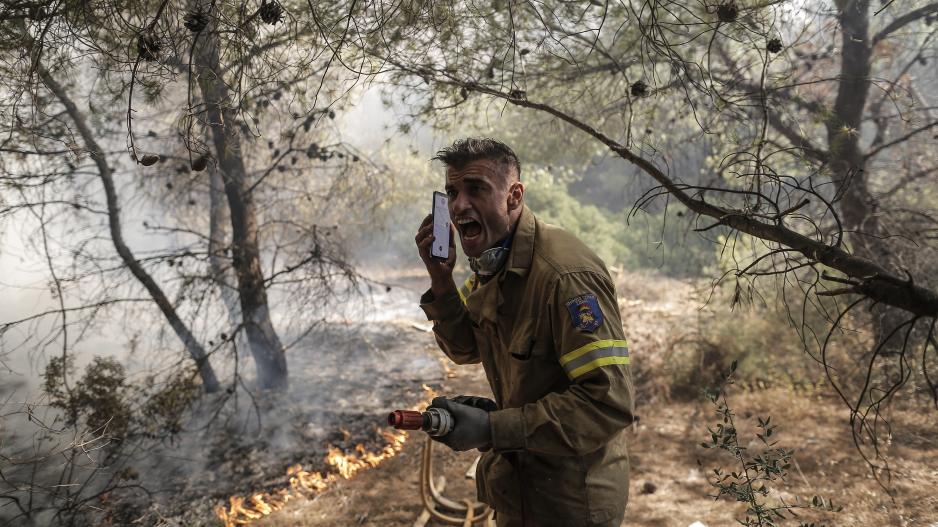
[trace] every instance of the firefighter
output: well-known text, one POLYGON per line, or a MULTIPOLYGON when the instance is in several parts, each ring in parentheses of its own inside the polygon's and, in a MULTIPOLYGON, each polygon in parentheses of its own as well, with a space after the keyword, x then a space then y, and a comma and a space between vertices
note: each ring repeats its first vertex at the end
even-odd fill
POLYGON ((431 217, 425 218, 414 239, 432 282, 420 301, 442 351, 457 364, 482 363, 495 400, 478 397, 435 398, 431 405, 449 410, 455 418, 455 429, 439 441, 458 451, 478 449, 484 452, 476 476, 479 499, 494 507, 498 527, 620 526, 627 501, 629 473, 625 429, 633 420, 629 356, 612 279, 600 258, 575 236, 557 227, 541 222, 525 204, 519 159, 507 145, 491 139, 471 138, 457 141, 434 156, 446 166, 446 185, 452 229, 450 257, 444 261, 431 257, 432 230, 431 217), (456 232, 473 272, 460 288, 453 279, 456 232))

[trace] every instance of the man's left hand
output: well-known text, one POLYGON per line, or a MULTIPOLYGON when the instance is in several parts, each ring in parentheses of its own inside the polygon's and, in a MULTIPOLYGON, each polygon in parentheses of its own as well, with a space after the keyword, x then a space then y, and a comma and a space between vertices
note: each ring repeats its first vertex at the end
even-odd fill
POLYGON ((453 430, 441 437, 434 437, 433 439, 446 445, 456 451, 464 451, 474 449, 485 449, 490 448, 492 443, 489 414, 484 410, 441 397, 436 397, 429 406, 447 410, 452 414, 455 424, 453 430))

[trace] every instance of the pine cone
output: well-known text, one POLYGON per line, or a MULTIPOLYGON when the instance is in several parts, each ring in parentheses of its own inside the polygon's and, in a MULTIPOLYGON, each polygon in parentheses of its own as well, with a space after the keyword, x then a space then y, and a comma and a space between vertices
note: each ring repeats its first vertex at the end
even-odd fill
POLYGON ((783 47, 781 42, 779 38, 774 38, 769 40, 766 47, 767 51, 771 53, 779 53, 783 47))
POLYGON ((259 9, 259 15, 263 22, 270 25, 274 25, 281 21, 283 17, 283 7, 275 0, 263 3, 259 9))
POLYGON ((630 92, 632 96, 637 97, 643 97, 648 95, 648 85, 640 80, 631 85, 630 92))
POLYGON ((138 50, 138 56, 145 61, 156 61, 161 50, 161 46, 158 40, 153 35, 140 35, 137 42, 138 50))
POLYGON ((200 9, 193 12, 189 12, 185 17, 184 24, 186 28, 195 33, 201 32, 208 25, 208 16, 200 9))
POLYGON ((718 19, 722 22, 732 22, 736 20, 738 16, 738 9, 734 1, 730 1, 719 6, 717 12, 718 19))
POLYGON ((206 169, 208 162, 208 156, 203 154, 191 162, 191 168, 193 171, 200 172, 206 169))

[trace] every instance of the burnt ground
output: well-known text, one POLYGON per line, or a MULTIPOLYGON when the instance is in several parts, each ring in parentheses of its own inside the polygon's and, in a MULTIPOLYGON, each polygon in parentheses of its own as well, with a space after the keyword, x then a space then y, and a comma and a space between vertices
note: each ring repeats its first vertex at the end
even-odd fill
MULTIPOLYGON (((190 506, 186 514, 165 516, 168 525, 218 524, 210 508, 226 503, 227 497, 288 488, 287 467, 296 462, 315 470, 330 470, 323 458, 330 444, 354 455, 354 445, 364 443, 370 451, 380 450, 382 439, 374 430, 388 408, 409 406, 427 400, 424 383, 442 394, 489 394, 483 373, 478 366, 448 367, 418 311, 392 310, 397 318, 351 328, 329 346, 326 340, 317 341, 317 359, 302 371, 310 387, 320 383, 321 400, 299 397, 289 404, 275 442, 247 442, 246 450, 221 449, 211 482, 190 480, 185 488, 190 506)), ((833 515, 802 514, 802 520, 823 521, 828 525, 887 525, 921 527, 938 524, 938 414, 923 407, 893 405, 890 417, 893 432, 886 450, 892 467, 891 496, 879 486, 853 446, 844 405, 823 388, 809 392, 777 387, 761 390, 733 389, 729 394, 744 444, 753 437, 756 416, 770 416, 777 425, 778 446, 795 449, 795 463, 785 481, 774 484, 771 496, 791 502, 821 494, 845 509, 833 515)), ((668 400, 662 387, 646 382, 646 393, 637 394, 639 422, 632 428, 632 475, 626 525, 648 526, 731 525, 744 515, 745 507, 710 497, 714 490, 706 480, 714 467, 731 465, 719 452, 699 447, 717 421, 712 404, 702 400, 668 400)), ((320 493, 295 494, 283 507, 250 524, 261 526, 411 526, 422 510, 417 479, 424 436, 413 432, 397 455, 346 480, 341 478, 320 493)), ((702 295, 688 284, 652 275, 632 273, 618 277, 620 300, 634 359, 655 369, 669 360, 669 344, 688 335, 702 295)), ((456 454, 436 448, 437 472, 447 478, 446 495, 458 500, 474 498, 474 483, 464 476, 475 454, 456 454)), ((421 290, 419 272, 391 279, 406 284, 407 299, 421 290)))

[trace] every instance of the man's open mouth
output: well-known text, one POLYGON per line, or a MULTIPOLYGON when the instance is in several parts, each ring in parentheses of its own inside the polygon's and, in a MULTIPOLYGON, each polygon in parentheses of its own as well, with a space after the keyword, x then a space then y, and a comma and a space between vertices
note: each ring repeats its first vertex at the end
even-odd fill
POLYGON ((481 234, 482 228, 480 223, 472 219, 460 219, 457 223, 457 228, 464 239, 471 239, 481 234))

